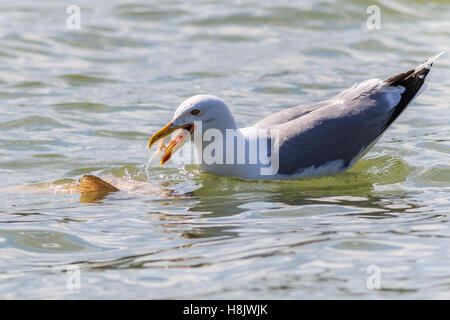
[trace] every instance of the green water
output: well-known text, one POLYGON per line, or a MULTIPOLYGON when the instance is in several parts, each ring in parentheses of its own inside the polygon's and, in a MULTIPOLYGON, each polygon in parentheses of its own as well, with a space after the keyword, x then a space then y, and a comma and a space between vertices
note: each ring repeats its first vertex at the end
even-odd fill
MULTIPOLYGON (((216 177, 201 172, 193 165, 179 167, 169 162, 163 169, 154 165, 150 171, 150 183, 175 192, 167 196, 121 192, 80 202, 80 194, 0 192, 0 298, 220 298, 308 299, 313 298, 450 298, 449 138, 450 58, 448 52, 436 63, 426 91, 402 115, 375 146, 350 172, 339 176, 295 181, 250 182, 216 177), (72 291, 67 285, 67 265, 80 267, 81 289, 72 291), (381 290, 367 288, 368 268, 375 264, 381 271, 381 290)), ((220 96, 230 104, 240 126, 245 126, 284 108, 327 98, 356 83, 371 77, 385 78, 412 67, 431 56, 450 47, 450 3, 446 1, 380 1, 381 30, 367 30, 366 23, 368 2, 359 0, 333 1, 136 1, 26 1, 0 1, 0 188, 51 181, 68 182, 85 174, 112 175, 146 182, 145 164, 150 154, 146 149, 149 136, 172 118, 172 113, 185 98, 202 92, 220 96), (78 4, 81 9, 81 30, 66 29, 67 5, 78 4)))

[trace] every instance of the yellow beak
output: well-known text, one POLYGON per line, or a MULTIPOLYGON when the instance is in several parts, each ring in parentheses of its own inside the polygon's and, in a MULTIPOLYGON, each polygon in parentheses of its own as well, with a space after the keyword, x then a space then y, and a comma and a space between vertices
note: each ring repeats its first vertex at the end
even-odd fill
MULTIPOLYGON (((162 154, 160 161, 160 167, 171 158, 172 154, 181 148, 187 140, 187 136, 192 134, 194 131, 194 124, 189 124, 185 126, 173 126, 173 122, 169 122, 169 123, 153 135, 150 140, 148 145, 149 149, 159 140, 165 137, 173 132, 178 129, 181 129, 177 133, 169 142, 162 154)), ((164 146, 161 148, 164 149, 164 146)))
POLYGON ((176 152, 184 143, 183 139, 184 140, 185 136, 182 132, 186 130, 180 129, 178 133, 171 139, 166 147, 164 152, 160 160, 160 166, 161 166, 171 158, 172 154, 176 152))
POLYGON ((149 141, 148 147, 150 150, 152 146, 159 140, 170 134, 175 131, 179 127, 173 127, 173 122, 171 121, 152 136, 149 141))

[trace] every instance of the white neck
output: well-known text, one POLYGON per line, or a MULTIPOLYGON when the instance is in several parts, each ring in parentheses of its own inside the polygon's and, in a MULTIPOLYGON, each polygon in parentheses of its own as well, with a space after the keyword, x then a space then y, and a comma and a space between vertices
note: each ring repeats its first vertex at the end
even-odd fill
POLYGON ((202 135, 194 135, 194 143, 197 161, 202 169, 207 172, 220 176, 228 176, 243 177, 247 179, 261 179, 261 166, 260 159, 256 158, 255 162, 251 162, 254 156, 258 156, 258 151, 251 149, 250 144, 254 145, 258 144, 258 136, 257 132, 258 128, 254 127, 238 128, 234 119, 230 112, 230 117, 226 118, 221 118, 220 121, 207 121, 202 123, 202 135))

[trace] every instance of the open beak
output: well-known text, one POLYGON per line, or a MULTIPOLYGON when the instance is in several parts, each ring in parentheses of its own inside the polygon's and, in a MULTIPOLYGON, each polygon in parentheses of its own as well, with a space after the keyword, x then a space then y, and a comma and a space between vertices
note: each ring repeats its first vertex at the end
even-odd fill
POLYGON ((154 143, 170 134, 175 131, 179 127, 174 127, 172 121, 170 121, 170 122, 153 135, 149 140, 148 149, 151 149, 154 143))
POLYGON ((163 153, 160 160, 160 164, 161 166, 170 159, 173 154, 182 147, 187 140, 187 136, 192 134, 194 131, 194 125, 192 124, 187 125, 183 126, 173 126, 173 122, 169 122, 169 123, 153 135, 150 140, 148 145, 149 149, 151 148, 154 143, 170 134, 176 130, 180 129, 174 137, 170 140, 163 153))

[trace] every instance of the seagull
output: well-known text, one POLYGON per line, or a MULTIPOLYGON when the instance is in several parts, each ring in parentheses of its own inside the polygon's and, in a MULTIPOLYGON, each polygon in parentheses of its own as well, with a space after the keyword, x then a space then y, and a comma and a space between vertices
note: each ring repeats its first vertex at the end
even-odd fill
POLYGON ((196 95, 182 102, 175 112, 172 120, 152 136, 149 142, 149 150, 157 141, 161 140, 159 149, 162 153, 160 165, 168 161, 177 150, 187 141, 193 141, 197 162, 202 170, 215 175, 232 177, 248 180, 273 180, 292 179, 333 175, 346 172, 365 154, 370 150, 388 128, 420 93, 426 87, 425 80, 434 62, 444 51, 427 60, 414 69, 393 76, 385 80, 371 79, 359 83, 324 101, 292 107, 268 116, 250 127, 239 128, 229 106, 221 99, 212 95, 196 95), (167 146, 164 145, 164 138, 176 131, 176 135, 171 139, 167 146))

